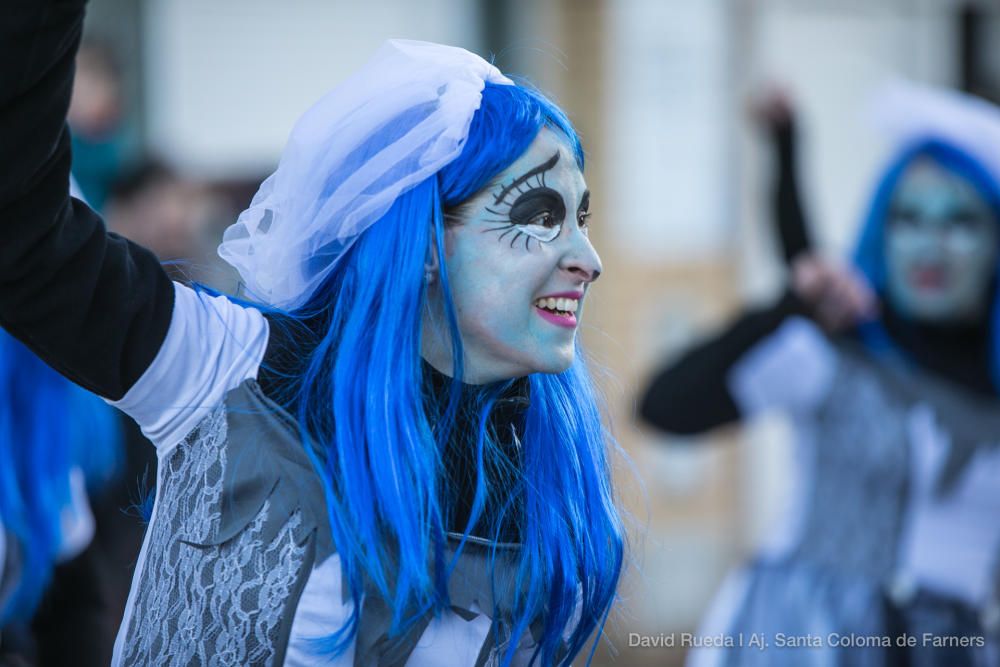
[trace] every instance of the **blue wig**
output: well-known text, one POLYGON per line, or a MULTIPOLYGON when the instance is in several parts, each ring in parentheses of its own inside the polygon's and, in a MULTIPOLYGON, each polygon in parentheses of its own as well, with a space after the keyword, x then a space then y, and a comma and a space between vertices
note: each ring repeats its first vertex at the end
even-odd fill
MULTIPOLYGON (((399 637, 422 615, 448 608, 447 577, 454 563, 446 557, 446 532, 451 518, 441 454, 454 423, 462 375, 461 340, 443 261, 438 265, 456 372, 446 396, 427 396, 422 383, 421 324, 425 298, 425 263, 431 242, 443 258, 444 212, 458 206, 482 189, 526 151, 543 126, 565 135, 582 170, 584 157, 576 134, 565 115, 542 95, 525 86, 487 84, 460 157, 398 198, 388 212, 359 237, 305 306, 289 314, 298 336, 311 337, 308 354, 284 375, 279 401, 294 408, 304 442, 324 483, 333 538, 355 606, 345 626, 323 643, 323 651, 334 655, 346 649, 356 636, 362 594, 374 586, 394 612, 391 633, 399 637)), ((509 665, 520 637, 541 619, 543 627, 535 660, 543 664, 568 664, 605 620, 614 599, 623 559, 623 527, 613 500, 607 450, 612 441, 601 420, 596 394, 579 349, 573 366, 563 374, 531 374, 526 383, 530 397, 519 438, 523 455, 520 469, 500 466, 511 490, 488 511, 487 467, 499 465, 498 446, 487 425, 491 407, 513 381, 480 387, 473 423, 479 426, 467 454, 476 462, 475 498, 465 537, 476 524, 497 538, 504 517, 516 516, 521 543, 515 589, 523 592, 514 609, 513 636, 502 662, 509 665)), ((362 161, 431 110, 415 108, 378 132, 343 168, 350 174, 352 159, 362 161)), ((331 174, 331 184, 344 175, 331 174)))
POLYGON ((60 513, 71 503, 70 470, 80 467, 86 478, 89 491, 113 478, 120 463, 121 439, 118 422, 113 409, 97 397, 71 383, 51 369, 19 342, 0 329, 0 520, 15 539, 22 556, 23 569, 12 595, 0 611, 0 625, 9 620, 26 620, 30 618, 49 580, 62 543, 60 513))
MULTIPOLYGON (((968 181, 987 202, 1000 221, 1000 185, 994 175, 977 160, 954 145, 936 138, 927 138, 910 144, 894 158, 877 186, 864 222, 854 258, 856 264, 879 296, 884 297, 886 284, 885 223, 894 192, 905 170, 918 158, 929 158, 942 167, 968 181)), ((993 302, 988 315, 990 350, 990 372, 995 386, 1000 392, 1000 288, 1000 262, 994 274, 993 302)), ((883 326, 875 321, 863 325, 860 330, 863 341, 877 354, 900 354, 883 326)))

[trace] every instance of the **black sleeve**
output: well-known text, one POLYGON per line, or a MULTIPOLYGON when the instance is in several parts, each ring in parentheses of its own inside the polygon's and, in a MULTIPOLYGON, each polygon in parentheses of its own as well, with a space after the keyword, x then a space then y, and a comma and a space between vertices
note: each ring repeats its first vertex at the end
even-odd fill
POLYGON ((98 215, 68 195, 70 144, 65 119, 72 85, 75 55, 80 39, 84 10, 84 1, 10 0, 5 3, 0 28, 0 272, 0 324, 61 373, 87 389, 111 399, 121 398, 153 360, 167 332, 173 307, 173 287, 153 254, 107 231, 98 215))
POLYGON ((812 240, 809 233, 809 225, 801 201, 797 177, 796 154, 796 130, 794 118, 790 117, 775 121, 771 128, 776 170, 773 186, 773 214, 776 223, 782 251, 786 263, 790 265, 796 256, 812 248, 812 240))
POLYGON ((740 414, 726 383, 730 369, 749 349, 775 331, 789 315, 805 314, 805 307, 790 291, 775 305, 768 309, 749 312, 741 316, 720 335, 691 349, 654 376, 640 403, 640 417, 660 430, 679 435, 692 435, 739 420, 740 414))

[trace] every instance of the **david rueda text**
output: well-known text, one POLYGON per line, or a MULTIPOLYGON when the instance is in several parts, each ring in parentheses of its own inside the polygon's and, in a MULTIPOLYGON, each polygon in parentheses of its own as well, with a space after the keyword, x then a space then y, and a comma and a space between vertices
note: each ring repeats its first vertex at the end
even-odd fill
POLYGON ((659 634, 649 635, 631 632, 629 636, 629 647, 634 648, 730 648, 744 647, 755 648, 762 650, 768 646, 763 633, 746 633, 701 635, 687 632, 681 633, 659 634))

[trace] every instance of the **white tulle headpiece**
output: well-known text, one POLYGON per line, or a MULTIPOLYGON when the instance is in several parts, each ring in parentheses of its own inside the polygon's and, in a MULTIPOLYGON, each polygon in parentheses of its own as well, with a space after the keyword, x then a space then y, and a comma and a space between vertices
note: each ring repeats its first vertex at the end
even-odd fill
POLYGON ((296 122, 276 171, 264 181, 248 207, 225 232, 218 254, 239 271, 249 298, 288 310, 304 303, 363 231, 383 216, 399 196, 438 171, 461 154, 473 115, 479 107, 485 82, 512 84, 496 67, 464 49, 419 41, 393 40, 386 42, 366 65, 326 95, 296 122))
POLYGON ((1000 184, 1000 108, 980 98, 952 90, 900 80, 885 85, 875 97, 873 108, 874 123, 900 147, 928 139, 936 139, 950 144, 977 160, 1000 184))

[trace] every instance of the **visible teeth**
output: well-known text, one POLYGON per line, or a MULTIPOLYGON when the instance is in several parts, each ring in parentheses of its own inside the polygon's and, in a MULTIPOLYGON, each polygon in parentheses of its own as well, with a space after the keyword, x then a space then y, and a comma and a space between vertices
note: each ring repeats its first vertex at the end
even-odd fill
POLYGON ((540 308, 567 313, 574 313, 578 311, 579 307, 579 300, 571 298, 559 298, 549 297, 536 300, 535 305, 540 308))

